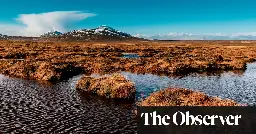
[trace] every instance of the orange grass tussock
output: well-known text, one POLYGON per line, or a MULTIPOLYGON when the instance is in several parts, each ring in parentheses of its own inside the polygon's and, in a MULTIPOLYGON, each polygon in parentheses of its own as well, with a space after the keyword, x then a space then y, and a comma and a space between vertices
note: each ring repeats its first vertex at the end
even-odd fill
POLYGON ((219 71, 222 70, 242 70, 246 69, 246 63, 256 61, 256 42, 244 43, 237 41, 175 41, 171 42, 151 41, 125 41, 112 42, 108 41, 102 42, 56 42, 28 41, 0 41, 0 73, 11 76, 19 77, 27 79, 46 80, 50 81, 55 80, 60 80, 65 78, 69 78, 75 75, 83 73, 89 74, 96 73, 106 74, 113 73, 120 71, 126 71, 136 73, 149 73, 170 76, 177 75, 181 75, 193 72, 219 71), (138 55, 138 58, 125 58, 121 57, 126 53, 133 53, 138 55))
POLYGON ((195 91, 185 89, 169 88, 170 89, 161 90, 157 92, 152 93, 150 96, 140 102, 138 102, 138 105, 143 106, 242 106, 232 100, 224 100, 217 97, 210 97, 203 93, 195 91))
POLYGON ((78 82, 76 86, 76 89, 79 89, 96 94, 100 96, 104 96, 108 98, 117 99, 134 99, 135 97, 135 91, 136 93, 135 87, 133 83, 125 79, 125 77, 120 74, 115 73, 110 76, 106 76, 98 78, 94 78, 89 76, 83 76, 78 82))

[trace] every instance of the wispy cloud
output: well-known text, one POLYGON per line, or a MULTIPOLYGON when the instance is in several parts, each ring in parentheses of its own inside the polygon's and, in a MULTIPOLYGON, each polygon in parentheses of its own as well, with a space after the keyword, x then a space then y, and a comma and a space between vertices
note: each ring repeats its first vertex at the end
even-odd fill
POLYGON ((69 30, 68 27, 76 22, 78 22, 86 19, 90 17, 96 16, 96 14, 91 13, 87 13, 79 11, 53 11, 55 12, 50 12, 35 14, 21 14, 14 20, 16 20, 18 24, 0 24, 0 33, 9 35, 13 35, 34 36, 38 36, 46 32, 51 31, 55 31, 66 32, 69 30))

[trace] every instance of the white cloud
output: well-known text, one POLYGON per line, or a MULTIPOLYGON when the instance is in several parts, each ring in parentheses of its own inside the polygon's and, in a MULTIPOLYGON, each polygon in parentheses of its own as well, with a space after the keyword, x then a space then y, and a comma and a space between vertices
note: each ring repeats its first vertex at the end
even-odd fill
POLYGON ((256 36, 256 32, 250 32, 248 33, 236 33, 231 35, 232 37, 243 36, 256 36))
POLYGON ((25 28, 24 26, 20 25, 6 24, 0 24, 0 34, 13 35, 22 35, 25 28))
POLYGON ((20 14, 15 20, 20 24, 0 24, 0 33, 10 35, 34 36, 39 36, 44 33, 46 32, 53 31, 67 32, 70 25, 88 18, 88 17, 92 17, 97 15, 96 14, 90 13, 86 13, 79 11, 53 11, 55 12, 50 12, 35 14, 20 14))
POLYGON ((235 33, 231 34, 217 33, 204 33, 200 34, 188 33, 179 33, 171 32, 171 33, 151 36, 140 35, 140 37, 143 37, 149 39, 169 40, 256 40, 256 32, 246 33, 235 33))

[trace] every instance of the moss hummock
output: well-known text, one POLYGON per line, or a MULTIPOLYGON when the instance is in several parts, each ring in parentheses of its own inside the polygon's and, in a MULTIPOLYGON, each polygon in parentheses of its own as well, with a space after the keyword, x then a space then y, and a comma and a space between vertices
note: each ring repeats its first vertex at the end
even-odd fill
POLYGON ((134 99, 135 97, 135 91, 136 93, 135 87, 133 83, 125 79, 125 77, 120 74, 114 74, 110 76, 99 77, 101 78, 95 78, 88 76, 83 76, 78 82, 76 86, 76 89, 79 89, 93 93, 94 93, 100 96, 104 96, 108 98, 119 99, 134 99))
POLYGON ((138 105, 143 106, 239 106, 241 105, 237 103, 232 100, 224 100, 217 97, 210 97, 203 93, 195 91, 185 89, 181 89, 175 88, 174 89, 170 88, 169 89, 161 90, 157 92, 153 93, 148 97, 144 100, 138 103, 138 105))

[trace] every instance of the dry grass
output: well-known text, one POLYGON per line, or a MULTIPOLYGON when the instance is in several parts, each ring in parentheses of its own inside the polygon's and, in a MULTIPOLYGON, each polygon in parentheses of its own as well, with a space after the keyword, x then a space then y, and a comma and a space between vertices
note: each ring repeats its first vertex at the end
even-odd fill
POLYGON ((134 99, 135 97, 135 87, 133 83, 125 79, 125 77, 120 74, 113 74, 110 76, 106 76, 98 78, 95 78, 87 76, 83 76, 78 82, 76 86, 76 89, 80 89, 89 92, 94 93, 100 96, 104 96, 108 98, 119 99, 134 99))
POLYGON ((153 93, 148 97, 144 100, 138 103, 138 105, 143 106, 240 106, 239 104, 231 100, 223 100, 219 98, 215 97, 210 97, 202 93, 194 91, 183 89, 164 89, 166 90, 161 90, 157 92, 153 93))
MULTIPOLYGON (((113 42, 50 42, 28 41, 0 41, 0 73, 11 76, 20 77, 26 79, 33 79, 51 81, 62 80, 81 73, 89 74, 96 73, 104 74, 109 73, 113 73, 119 71, 127 71, 137 73, 142 73, 163 74, 169 76, 186 74, 192 72, 220 71, 221 70, 244 70, 248 62, 256 61, 256 41, 195 41, 155 42, 147 41, 113 42), (121 58, 123 53, 136 53, 143 58, 131 59, 121 58)), ((209 97, 201 93, 191 91, 182 89, 168 89, 153 94, 141 103, 143 106, 166 106, 164 105, 181 106, 185 105, 194 106, 233 106, 238 104, 232 101, 209 97)), ((77 88, 78 88, 111 98, 134 98, 135 89, 132 84, 121 76, 113 76, 111 77, 97 78, 83 77, 78 83, 77 88)))
POLYGON ((247 62, 251 62, 256 60, 256 42, 232 41, 188 41, 166 42, 137 41, 125 42, 47 42, 25 41, 0 41, 0 65, 1 73, 12 76, 26 78, 26 79, 49 80, 60 80, 64 78, 68 78, 79 73, 85 73, 89 74, 94 73, 112 73, 118 71, 126 71, 138 73, 148 73, 170 75, 168 76, 186 74, 192 72, 198 72, 222 70, 244 70, 247 62), (136 53, 144 58, 132 59, 127 59, 121 58, 122 53, 136 53))

